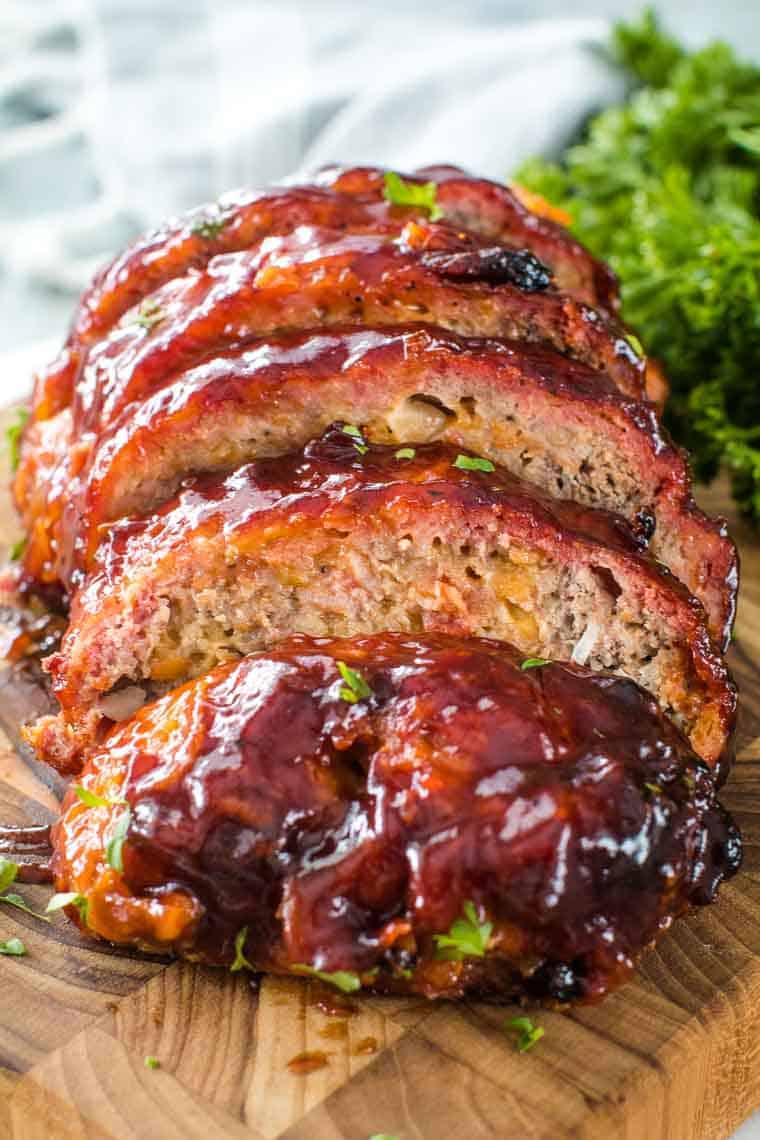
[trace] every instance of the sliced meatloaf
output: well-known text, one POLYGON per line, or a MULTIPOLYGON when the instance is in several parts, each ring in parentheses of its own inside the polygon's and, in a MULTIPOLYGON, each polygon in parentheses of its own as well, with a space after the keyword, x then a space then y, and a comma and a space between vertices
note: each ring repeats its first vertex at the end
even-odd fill
POLYGON ((355 420, 373 442, 404 444, 439 438, 471 449, 558 496, 622 513, 642 537, 651 539, 651 549, 705 605, 715 639, 724 644, 733 618, 736 587, 736 553, 722 523, 707 519, 693 504, 685 459, 667 439, 652 408, 620 395, 605 375, 537 346, 455 336, 435 327, 413 326, 399 329, 377 327, 284 335, 210 357, 189 370, 167 374, 151 396, 122 410, 99 435, 77 485, 68 478, 58 481, 67 503, 61 530, 59 496, 48 491, 53 478, 44 469, 52 450, 43 440, 56 422, 67 432, 68 412, 33 428, 41 442, 29 448, 19 476, 19 497, 26 501, 29 529, 37 522, 37 533, 28 549, 27 565, 35 577, 45 572, 38 550, 50 538, 62 554, 57 569, 68 588, 77 569, 88 567, 104 523, 152 508, 174 493, 188 472, 228 469, 261 456, 274 456, 307 443, 335 420, 355 420))
MULTIPOLYGON (((529 249, 551 268, 559 288, 579 300, 613 314, 619 307, 617 280, 610 267, 592 256, 587 249, 574 239, 565 227, 535 211, 509 186, 473 176, 455 166, 440 165, 423 168, 402 178, 416 184, 434 181, 436 188, 436 203, 447 222, 501 243, 529 249)), ((320 185, 353 197, 382 197, 385 191, 385 170, 373 167, 350 168, 331 166, 320 171, 314 181, 320 185)))
MULTIPOLYGON (((423 205, 393 206, 385 197, 384 171, 376 168, 334 168, 320 172, 312 184, 292 184, 226 194, 218 202, 169 219, 164 225, 136 241, 99 272, 79 303, 70 338, 72 344, 90 344, 108 331, 124 313, 166 282, 194 268, 204 267, 214 255, 248 249, 267 236, 286 234, 305 224, 352 230, 391 224, 398 230, 407 220, 428 220, 429 210, 423 205)), ((587 304, 612 312, 619 306, 614 275, 562 227, 529 210, 508 187, 470 176, 454 167, 440 167, 409 176, 409 181, 435 180, 437 187, 437 203, 444 223, 506 245, 530 250, 551 268, 562 291, 587 304)))
POLYGON ((587 660, 593 667, 621 670, 648 688, 689 737, 695 750, 713 765, 725 755, 734 713, 734 691, 705 627, 702 607, 666 570, 642 555, 627 525, 617 516, 549 498, 486 461, 439 442, 400 448, 367 445, 357 427, 349 425, 289 456, 258 461, 227 476, 195 479, 153 516, 126 519, 109 527, 96 554, 92 575, 73 600, 70 626, 59 652, 46 662, 63 712, 58 719, 42 721, 29 733, 41 756, 62 768, 75 768, 113 706, 98 699, 128 685, 163 684, 197 675, 231 655, 250 653, 295 632, 339 637, 390 629, 412 633, 435 631, 494 636, 512 641, 526 655, 587 660))
MULTIPOLYGON (((94 345, 105 339, 107 359, 124 350, 140 358, 140 334, 186 328, 185 353, 198 335, 197 356, 210 332, 217 345, 281 328, 304 327, 349 320, 385 323, 427 319, 464 333, 513 336, 532 341, 544 341, 599 368, 607 368, 620 389, 639 396, 643 390, 646 365, 616 321, 553 287, 549 270, 528 251, 497 245, 444 224, 388 220, 366 225, 294 225, 253 242, 249 248, 219 255, 183 274, 179 268, 154 293, 147 287, 141 308, 128 311, 120 336, 109 323, 98 340, 73 341, 59 361, 38 380, 33 419, 56 413, 79 395, 78 405, 97 409, 109 397, 91 377, 80 377, 94 345)), ((151 264, 143 272, 153 281, 151 264)), ((152 343, 164 341, 162 335, 151 337, 152 343)))
POLYGON ((740 863, 738 831, 717 801, 711 775, 650 697, 631 681, 554 663, 525 670, 522 651, 497 642, 386 634, 358 641, 296 638, 274 650, 218 669, 170 694, 115 728, 87 765, 80 788, 69 791, 54 836, 57 890, 78 896, 68 912, 83 930, 109 940, 227 966, 317 977, 343 989, 458 997, 467 992, 561 1003, 597 1000, 628 976, 640 952, 690 904, 706 904, 740 863))

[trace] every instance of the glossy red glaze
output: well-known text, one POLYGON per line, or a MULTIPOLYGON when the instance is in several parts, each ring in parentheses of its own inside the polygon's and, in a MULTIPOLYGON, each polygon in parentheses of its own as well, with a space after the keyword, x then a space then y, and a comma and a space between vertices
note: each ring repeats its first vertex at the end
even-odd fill
POLYGON ((739 863, 737 830, 715 800, 711 776, 647 694, 630 681, 560 664, 521 671, 521 655, 503 643, 435 637, 418 640, 391 634, 349 642, 295 638, 270 653, 247 658, 179 689, 114 729, 87 769, 82 782, 92 792, 130 801, 131 820, 123 853, 123 876, 107 866, 102 849, 121 807, 89 809, 70 791, 55 833, 57 886, 88 898, 91 929, 104 937, 231 963, 235 938, 244 927, 244 955, 255 968, 286 971, 299 965, 356 972, 369 987, 455 996, 473 988, 510 998, 522 993, 551 1001, 595 1000, 626 977, 640 951, 690 903, 705 904, 739 863), (469 900, 493 926, 486 956, 440 961, 433 936, 448 931, 469 900), (346 701, 338 660, 360 673, 372 692, 354 703, 346 701))
POLYGON ((185 369, 211 351, 275 331, 345 323, 397 324, 425 319, 462 333, 474 332, 546 343, 608 373, 621 391, 637 397, 643 393, 643 365, 620 331, 606 323, 599 314, 554 291, 526 291, 513 284, 487 284, 477 278, 477 260, 483 255, 483 272, 491 274, 490 248, 439 225, 407 225, 396 239, 377 233, 345 234, 335 230, 303 226, 286 236, 267 238, 252 250, 216 256, 206 268, 172 280, 150 297, 161 319, 148 330, 136 322, 123 324, 91 351, 76 388, 74 403, 74 437, 110 420, 119 408, 156 390, 167 373, 185 369), (450 280, 442 255, 468 253, 475 266, 472 278, 450 280))
MULTIPOLYGON (((151 515, 123 519, 109 526, 86 569, 89 575, 73 599, 70 626, 58 653, 45 661, 66 720, 73 725, 83 725, 99 692, 107 692, 124 676, 111 670, 123 639, 142 638, 148 625, 177 590, 189 588, 188 576, 202 559, 202 582, 221 583, 233 563, 243 580, 274 543, 276 565, 288 570, 298 565, 315 540, 335 548, 326 568, 340 593, 353 589, 355 578, 341 576, 340 534, 372 551, 375 521, 398 538, 436 527, 444 541, 495 541, 502 532, 512 543, 569 568, 590 566, 602 597, 626 589, 631 603, 657 618, 678 650, 663 684, 672 705, 685 715, 695 749, 714 766, 725 760, 735 717, 735 693, 723 663, 710 641, 701 606, 669 572, 642 552, 644 543, 618 515, 551 498, 499 468, 486 472, 459 467, 460 450, 445 443, 418 444, 413 458, 398 458, 395 447, 367 445, 337 426, 301 450, 244 466, 226 476, 206 476, 188 480, 179 494, 151 515)), ((456 633, 479 632, 467 605, 450 610, 442 599, 431 604, 429 619, 456 633)), ((50 745, 37 739, 42 758, 48 757, 50 745)), ((489 606, 498 605, 489 592, 489 606)), ((139 683, 140 673, 128 677, 139 683)))

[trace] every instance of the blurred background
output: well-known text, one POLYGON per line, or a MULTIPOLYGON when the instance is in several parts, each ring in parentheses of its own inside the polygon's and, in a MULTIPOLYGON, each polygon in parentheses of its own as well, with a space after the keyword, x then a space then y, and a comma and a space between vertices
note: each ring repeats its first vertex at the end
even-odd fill
MULTIPOLYGON (((529 153, 556 154, 590 112, 621 96, 621 79, 599 52, 616 17, 636 15, 640 6, 607 0, 569 5, 551 0, 437 0, 433 3, 380 0, 0 0, 0 353, 61 338, 75 297, 98 265, 136 233, 177 210, 207 200, 236 185, 264 183, 333 160, 378 162, 403 169, 444 159, 502 179, 529 153)), ((757 0, 693 3, 665 0, 657 6, 665 24, 689 45, 720 35, 748 56, 760 58, 760 26, 757 0)))

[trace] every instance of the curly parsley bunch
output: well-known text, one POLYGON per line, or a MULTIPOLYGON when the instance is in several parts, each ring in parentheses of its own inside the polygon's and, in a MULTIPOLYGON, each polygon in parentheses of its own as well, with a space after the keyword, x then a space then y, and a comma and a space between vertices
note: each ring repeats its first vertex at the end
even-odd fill
POLYGON ((582 141, 569 149, 560 164, 531 160, 517 174, 515 179, 568 211, 576 234, 596 253, 609 261, 620 277, 625 317, 640 334, 649 352, 663 361, 673 389, 666 417, 676 439, 691 450, 696 477, 709 481, 724 463, 732 473, 733 493, 742 511, 760 522, 760 68, 739 61, 729 47, 719 42, 690 54, 663 33, 649 11, 637 24, 616 27, 611 52, 631 77, 632 93, 625 103, 602 112, 589 122, 582 141))

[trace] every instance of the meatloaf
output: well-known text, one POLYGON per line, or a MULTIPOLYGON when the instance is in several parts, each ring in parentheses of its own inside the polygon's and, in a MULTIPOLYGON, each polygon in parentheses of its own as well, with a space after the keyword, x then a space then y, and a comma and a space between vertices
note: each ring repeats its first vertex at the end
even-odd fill
POLYGON ((648 688, 689 737, 695 750, 712 766, 724 759, 734 714, 734 691, 707 631, 702 607, 668 571, 641 553, 641 546, 621 517, 552 498, 487 461, 443 442, 397 448, 367 443, 356 425, 343 425, 301 451, 243 466, 230 475, 194 478, 155 514, 124 519, 109 528, 96 552, 91 575, 75 597, 62 650, 47 661, 63 714, 39 722, 29 735, 43 758, 63 769, 76 768, 103 725, 102 696, 127 685, 163 684, 201 673, 233 654, 246 654, 294 633, 341 637, 390 629, 413 633, 436 631, 494 636, 515 642, 521 653, 568 660, 573 654, 597 668, 621 670, 648 688))
POLYGON ((208 357, 194 367, 165 374, 144 399, 116 407, 87 446, 78 481, 56 479, 61 457, 71 463, 69 412, 33 425, 16 483, 33 536, 25 564, 35 580, 61 579, 69 591, 92 557, 103 525, 127 514, 145 513, 175 493, 186 473, 228 469, 261 456, 273 456, 304 444, 337 419, 356 421, 371 441, 404 443, 439 438, 476 451, 557 496, 621 513, 650 544, 653 555, 667 565, 705 605, 714 638, 724 646, 733 620, 736 585, 736 553, 723 523, 708 519, 694 506, 685 457, 671 444, 652 407, 619 394, 604 374, 541 347, 500 340, 461 337, 430 325, 391 329, 382 326, 284 334, 208 357))
POLYGON ((387 634, 357 641, 296 638, 271 652, 221 667, 159 700, 112 730, 66 798, 54 834, 56 887, 75 896, 68 913, 87 932, 113 941, 232 967, 316 977, 343 989, 458 997, 468 992, 562 1004, 597 1000, 628 976, 639 953, 689 905, 708 903, 740 862, 740 843, 735 827, 716 799, 711 775, 651 697, 631 681, 557 663, 528 667, 519 649, 491 641, 387 634))

